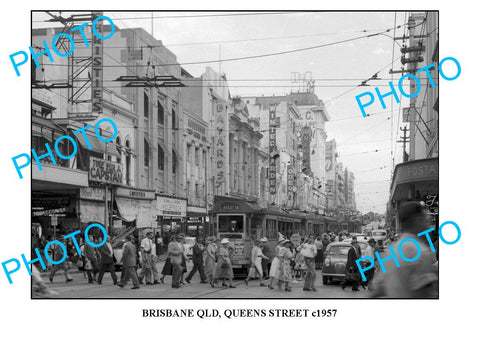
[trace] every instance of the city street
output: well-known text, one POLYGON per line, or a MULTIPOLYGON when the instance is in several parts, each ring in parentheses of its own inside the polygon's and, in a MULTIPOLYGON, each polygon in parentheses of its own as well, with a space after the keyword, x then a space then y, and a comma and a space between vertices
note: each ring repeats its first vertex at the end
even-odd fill
POLYGON ((352 292, 350 285, 343 291, 337 282, 327 286, 323 285, 321 281, 321 271, 317 271, 316 292, 303 291, 303 282, 292 283, 292 292, 280 291, 277 286, 272 290, 265 287, 259 287, 259 280, 251 281, 247 287, 242 279, 234 280, 235 289, 221 287, 221 282, 217 284, 215 289, 208 284, 200 284, 198 274, 193 277, 191 285, 186 285, 179 289, 171 289, 171 276, 165 277, 165 284, 151 285, 142 284, 139 290, 132 290, 133 285, 130 281, 123 289, 114 285, 109 274, 105 275, 102 285, 88 283, 88 280, 84 278, 83 273, 72 274, 74 281, 65 284, 64 275, 60 270, 56 276, 53 284, 48 282, 48 278, 44 278, 48 287, 59 294, 56 298, 141 298, 145 299, 180 298, 190 299, 197 298, 209 299, 214 298, 251 298, 255 299, 282 298, 354 298, 369 298, 369 291, 361 288, 359 292, 352 292))

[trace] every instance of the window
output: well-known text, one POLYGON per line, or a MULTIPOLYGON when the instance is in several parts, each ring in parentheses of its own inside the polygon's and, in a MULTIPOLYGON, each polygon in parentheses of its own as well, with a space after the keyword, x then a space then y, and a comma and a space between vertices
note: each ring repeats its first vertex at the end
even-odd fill
POLYGON ((195 148, 195 166, 200 166, 200 150, 199 148, 195 148))
POLYGON ((130 142, 127 140, 125 145, 126 149, 126 183, 127 185, 131 185, 130 178, 130 171, 131 157, 130 142))
POLYGON ((160 101, 157 101, 158 107, 157 111, 158 117, 158 124, 160 125, 164 125, 164 109, 160 101))
POLYGON ((175 174, 176 174, 177 170, 177 158, 176 153, 173 149, 172 151, 172 173, 175 174))
POLYGON ((160 145, 158 145, 158 168, 160 171, 164 171, 164 161, 165 163, 164 155, 164 151, 160 145))
POLYGON ((172 129, 176 129, 176 113, 174 109, 172 109, 172 129))
POLYGON ((150 166, 149 165, 150 148, 147 140, 145 138, 144 140, 144 166, 146 167, 150 166))
POLYGON ((119 137, 117 137, 116 140, 116 146, 117 150, 120 155, 120 157, 117 157, 117 163, 121 163, 122 161, 121 157, 122 153, 121 141, 119 137))
POLYGON ((147 93, 144 92, 144 115, 147 119, 149 115, 149 98, 147 94, 147 93))

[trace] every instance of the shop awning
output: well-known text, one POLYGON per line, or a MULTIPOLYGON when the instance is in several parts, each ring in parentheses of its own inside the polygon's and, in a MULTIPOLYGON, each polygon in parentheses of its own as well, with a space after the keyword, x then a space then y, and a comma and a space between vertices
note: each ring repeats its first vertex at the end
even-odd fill
POLYGON ((136 224, 137 228, 150 228, 157 217, 153 215, 155 211, 155 201, 147 200, 139 200, 127 198, 120 197, 116 197, 115 200, 118 210, 120 216, 122 220, 129 222, 136 220, 136 224))
POLYGON ((396 201, 414 199, 419 193, 428 192, 431 194, 438 194, 439 168, 438 158, 427 158, 398 164, 395 168, 394 174, 390 190, 391 194, 390 201, 396 201))
POLYGON ((111 155, 115 157, 119 157, 120 158, 121 156, 117 149, 115 144, 112 142, 106 143, 107 145, 107 154, 111 155))
POLYGON ((51 120, 32 115, 32 136, 36 136, 45 138, 50 143, 62 136, 68 134, 63 129, 52 122, 51 120))
POLYGON ((116 197, 114 202, 116 202, 119 214, 124 221, 131 222, 137 218, 138 207, 137 206, 137 200, 135 200, 127 198, 116 197))
POLYGON ((97 153, 104 154, 106 150, 106 143, 100 141, 95 134, 87 130, 86 129, 86 134, 90 144, 91 145, 91 149, 89 149, 86 141, 84 137, 81 133, 76 134, 76 138, 79 143, 85 150, 89 150, 93 151, 97 153))

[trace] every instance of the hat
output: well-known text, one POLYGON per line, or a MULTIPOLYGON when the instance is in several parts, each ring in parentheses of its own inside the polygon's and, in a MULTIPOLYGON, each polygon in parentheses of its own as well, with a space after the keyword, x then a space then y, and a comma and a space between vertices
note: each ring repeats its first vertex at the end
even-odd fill
POLYGON ((215 237, 214 236, 211 236, 207 237, 206 241, 209 242, 214 242, 215 241, 215 237))
POLYGON ((278 233, 279 235, 279 242, 283 242, 285 239, 284 235, 280 233, 278 233))
POLYGON ((225 238, 221 240, 221 244, 228 244, 229 242, 228 238, 225 238))
POLYGON ((283 245, 287 243, 292 243, 292 241, 288 239, 284 239, 281 243, 283 245))
POLYGON ((376 243, 376 240, 372 238, 368 240, 368 243, 376 243))
POLYGON ((260 242, 268 242, 268 239, 265 237, 264 237, 260 239, 260 242))

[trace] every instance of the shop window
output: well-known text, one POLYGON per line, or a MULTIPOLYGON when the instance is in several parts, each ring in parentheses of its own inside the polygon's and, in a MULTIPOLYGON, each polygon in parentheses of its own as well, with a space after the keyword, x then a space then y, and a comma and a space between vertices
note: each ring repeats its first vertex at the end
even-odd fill
POLYGON ((163 148, 159 145, 158 146, 158 168, 160 171, 164 171, 165 161, 165 156, 163 148))

